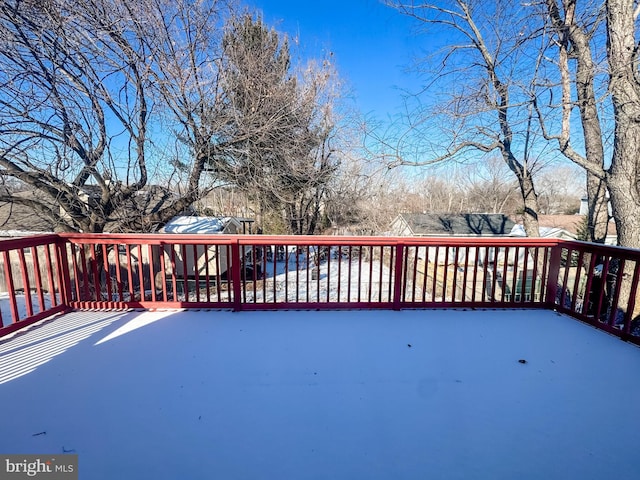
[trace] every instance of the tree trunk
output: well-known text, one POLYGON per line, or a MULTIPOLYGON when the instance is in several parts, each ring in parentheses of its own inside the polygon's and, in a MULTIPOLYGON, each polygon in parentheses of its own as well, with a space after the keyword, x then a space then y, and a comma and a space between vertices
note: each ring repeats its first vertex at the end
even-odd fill
POLYGON ((609 220, 607 191, 605 181, 592 174, 587 171, 587 196, 588 210, 587 219, 588 241, 604 244, 608 231, 608 222, 609 220))
POLYGON ((539 208, 537 195, 534 188, 533 180, 530 175, 518 175, 518 180, 521 192, 523 203, 523 225, 525 232, 528 237, 540 237, 538 215, 539 208))
POLYGON ((575 2, 564 0, 562 3, 564 18, 561 14, 556 0, 546 0, 550 19, 559 36, 559 67, 562 80, 563 100, 563 121, 562 134, 558 140, 561 152, 569 159, 587 170, 587 195, 588 203, 587 240, 598 243, 604 243, 607 234, 608 220, 608 206, 604 167, 604 152, 603 137, 598 110, 598 103, 595 91, 595 76, 596 68, 592 57, 591 36, 586 28, 579 24, 575 2), (570 114, 574 107, 572 100, 571 71, 568 64, 571 57, 575 62, 575 88, 583 135, 585 156, 578 154, 571 146, 570 114))
MULTIPOLYGON (((624 162, 615 159, 616 154, 614 151, 614 161, 608 176, 607 181, 611 196, 611 206, 616 226, 619 245, 632 248, 640 248, 640 203, 638 193, 637 182, 635 179, 635 172, 628 170, 624 162)), ((640 131, 638 131, 637 143, 629 145, 629 150, 635 151, 635 156, 640 156, 640 131)))
POLYGON ((610 71, 610 89, 614 111, 615 124, 614 145, 612 163, 607 175, 607 183, 609 188, 613 213, 616 223, 619 245, 640 249, 640 193, 638 189, 640 153, 640 86, 637 80, 637 49, 635 43, 635 25, 634 2, 622 0, 607 0, 607 55, 610 71))

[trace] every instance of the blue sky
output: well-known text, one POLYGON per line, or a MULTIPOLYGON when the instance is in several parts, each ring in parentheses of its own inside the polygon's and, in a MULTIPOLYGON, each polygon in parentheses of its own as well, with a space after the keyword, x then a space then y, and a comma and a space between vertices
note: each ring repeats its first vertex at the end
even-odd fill
POLYGON ((248 5, 262 12, 266 23, 285 33, 299 38, 301 48, 306 57, 321 58, 327 52, 331 52, 340 75, 350 88, 358 109, 365 115, 383 120, 394 113, 402 105, 401 90, 406 89, 414 91, 420 87, 416 75, 406 71, 419 51, 417 47, 420 40, 415 34, 415 22, 392 9, 381 4, 379 0, 324 0, 318 1, 296 0, 247 0, 248 5))

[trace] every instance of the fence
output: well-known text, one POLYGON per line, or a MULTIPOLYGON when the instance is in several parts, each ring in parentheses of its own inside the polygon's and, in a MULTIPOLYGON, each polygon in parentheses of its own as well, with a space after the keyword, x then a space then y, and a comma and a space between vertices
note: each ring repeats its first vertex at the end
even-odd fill
POLYGON ((2 311, 1 335, 65 309, 184 308, 228 308, 236 310, 350 308, 354 309, 451 308, 554 308, 638 344, 636 300, 640 251, 550 239, 365 237, 181 235, 106 235, 64 234, 0 242, 8 311, 2 311))

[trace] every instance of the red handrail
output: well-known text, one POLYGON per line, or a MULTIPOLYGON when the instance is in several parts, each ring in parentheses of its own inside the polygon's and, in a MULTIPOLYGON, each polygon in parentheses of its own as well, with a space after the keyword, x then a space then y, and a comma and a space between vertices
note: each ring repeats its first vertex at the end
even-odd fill
POLYGON ((70 233, 0 241, 3 285, 9 308, 2 313, 0 336, 57 312, 73 308, 229 308, 237 310, 308 308, 468 308, 553 308, 638 344, 636 300, 640 278, 640 252, 632 249, 553 239, 454 237, 376 237, 136 234, 86 234, 70 233))

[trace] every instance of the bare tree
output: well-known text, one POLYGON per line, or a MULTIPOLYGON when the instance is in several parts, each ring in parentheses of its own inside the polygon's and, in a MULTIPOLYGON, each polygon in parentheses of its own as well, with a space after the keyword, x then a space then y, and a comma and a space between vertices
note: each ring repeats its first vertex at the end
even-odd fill
MULTIPOLYGON (((575 214, 579 212, 581 200, 584 195, 584 177, 585 179, 584 171, 575 165, 569 164, 567 165, 554 165, 538 173, 536 180, 539 193, 539 199, 542 213, 547 215, 566 214, 575 214)), ((587 233, 585 224, 585 233, 587 233)))
POLYGON ((606 182, 610 192, 613 214, 616 224, 619 244, 640 249, 640 87, 637 36, 638 15, 640 11, 637 1, 607 0, 605 4, 607 17, 607 57, 609 65, 609 86, 614 113, 615 124, 613 152, 610 167, 607 171, 606 182))
POLYGON ((8 0, 0 5, 0 165, 2 176, 14 178, 39 192, 29 199, 4 193, 0 200, 21 203, 48 217, 59 229, 98 232, 106 230, 151 230, 197 200, 208 140, 214 131, 203 107, 205 98, 216 97, 216 77, 211 48, 214 29, 223 8, 213 0, 204 2, 152 0, 55 0, 44 2, 33 0, 8 0), (139 203, 154 171, 179 162, 188 172, 188 183, 181 196, 170 195, 166 185, 151 211, 136 215, 148 198, 139 203), (186 141, 186 147, 176 155, 161 147, 160 143, 170 142, 172 136, 186 141), (173 127, 157 136, 163 117, 173 127))
MULTIPOLYGON (((556 140, 563 155, 586 170, 587 174, 586 186, 588 203, 587 236, 593 242, 604 243, 607 233, 609 217, 608 213, 607 176, 605 169, 605 145, 596 84, 598 79, 596 54, 593 50, 594 38, 598 38, 603 22, 602 11, 597 5, 580 14, 575 0, 563 1, 561 7, 556 0, 546 0, 544 14, 554 34, 550 48, 557 52, 556 65, 559 72, 559 81, 561 92, 559 105, 554 105, 551 94, 544 110, 559 108, 562 112, 559 134, 552 135, 548 131, 537 95, 533 97, 547 140, 556 140), (572 113, 577 109, 580 117, 582 132, 580 144, 584 146, 584 154, 573 147, 572 113)), ((551 91, 556 83, 548 79, 549 84, 543 87, 551 91)))
MULTIPOLYGON (((429 26, 447 32, 453 40, 439 60, 435 79, 449 78, 448 88, 457 92, 449 101, 447 111, 453 129, 448 136, 449 143, 440 154, 437 148, 426 159, 408 163, 402 152, 397 152, 398 163, 424 164, 462 157, 469 149, 486 153, 497 150, 518 181, 522 205, 524 227, 529 236, 539 236, 537 216, 539 208, 532 173, 532 166, 536 158, 534 146, 536 131, 533 124, 534 112, 530 104, 524 100, 530 83, 515 73, 533 65, 532 76, 536 74, 539 57, 531 58, 523 46, 524 39, 532 38, 530 32, 515 30, 527 25, 517 22, 519 7, 507 0, 492 4, 490 8, 483 2, 460 0, 442 3, 414 2, 387 0, 387 4, 429 26)), ((411 129, 417 128, 416 121, 412 119, 411 129)), ((433 122, 433 116, 429 116, 428 121, 433 122)))
POLYGON ((508 168, 502 159, 493 155, 484 161, 467 168, 464 176, 461 174, 461 182, 464 187, 467 207, 465 212, 502 213, 515 216, 519 212, 521 205, 519 201, 519 185, 509 173, 508 168))
POLYGON ((553 30, 562 90, 562 130, 556 137, 562 152, 569 158, 586 169, 589 175, 589 193, 590 210, 589 233, 597 241, 606 235, 607 205, 603 194, 595 195, 607 188, 618 234, 618 241, 621 245, 640 248, 640 193, 638 168, 640 164, 640 127, 638 121, 640 109, 640 84, 638 76, 637 30, 639 7, 636 1, 606 0, 604 4, 569 0, 562 1, 546 0, 546 12, 553 30), (583 155, 573 145, 574 139, 570 121, 571 114, 576 108, 579 112, 582 126, 582 141, 585 151, 583 155), (604 143, 608 137, 613 138, 611 158, 606 158, 604 143), (599 75, 597 57, 601 50, 607 62, 599 75), (603 119, 599 113, 608 108, 612 110, 612 117, 603 119), (598 84, 603 92, 599 97, 597 92, 598 84), (571 95, 575 85, 576 99, 571 95))

